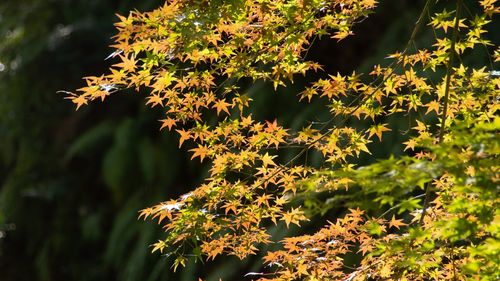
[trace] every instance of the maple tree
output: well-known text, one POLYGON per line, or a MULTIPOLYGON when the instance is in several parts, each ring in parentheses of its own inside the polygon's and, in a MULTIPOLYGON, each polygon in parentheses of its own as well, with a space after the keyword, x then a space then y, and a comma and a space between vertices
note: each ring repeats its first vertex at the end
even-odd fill
POLYGON ((498 156, 499 104, 500 77, 493 67, 500 61, 500 48, 487 39, 487 29, 500 9, 496 0, 466 1, 456 0, 454 11, 436 11, 436 1, 427 0, 407 44, 401 51, 388 55, 388 65, 375 65, 370 74, 328 74, 307 86, 297 96, 304 104, 319 99, 328 109, 332 118, 323 122, 309 122, 300 130, 283 127, 278 120, 256 120, 249 112, 254 97, 246 93, 242 82, 265 81, 276 87, 287 87, 299 75, 324 71, 319 63, 304 58, 315 38, 328 36, 339 41, 353 34, 352 27, 375 11, 377 0, 348 0, 318 1, 314 0, 236 1, 168 0, 161 8, 145 13, 133 11, 127 16, 120 16, 111 57, 118 60, 106 75, 85 77, 87 85, 68 96, 77 108, 126 88, 147 91, 146 104, 151 107, 163 107, 165 114, 160 126, 180 135, 179 146, 188 146, 193 158, 209 162, 210 169, 206 182, 179 198, 140 210, 139 218, 155 220, 165 228, 166 234, 151 249, 174 257, 174 270, 194 256, 195 260, 213 259, 222 254, 234 255, 242 259, 259 251, 259 246, 273 242, 281 244, 283 249, 264 253, 265 272, 249 274, 263 280, 493 280, 499 276, 498 156), (398 130, 383 120, 390 116, 409 119, 410 124, 401 148, 407 156, 388 158, 360 168, 354 164, 357 158, 375 148, 371 144, 383 141, 385 133, 398 130), (315 232, 273 241, 267 229, 272 224, 302 225, 334 206, 326 198, 341 198, 347 213, 315 232), (435 34, 435 42, 418 47, 415 38, 427 25, 435 34), (486 54, 491 64, 487 67, 461 58, 478 50, 486 54), (308 163, 307 153, 322 155, 323 163, 319 166, 308 163), (291 159, 283 159, 282 152, 291 149, 297 151, 291 159), (473 15, 466 5, 478 5, 482 13, 473 15), (346 262, 347 254, 357 255, 357 262, 346 262), (369 198, 376 204, 363 204, 361 198, 369 198), (359 120, 355 127, 349 120, 359 120))

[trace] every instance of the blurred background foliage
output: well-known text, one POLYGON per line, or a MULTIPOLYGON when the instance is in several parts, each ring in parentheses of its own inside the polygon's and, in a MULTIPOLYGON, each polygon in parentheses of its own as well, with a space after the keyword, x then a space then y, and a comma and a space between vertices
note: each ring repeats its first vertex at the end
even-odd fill
MULTIPOLYGON (((102 73, 111 62, 104 60, 112 50, 108 46, 114 31, 115 13, 126 14, 130 9, 149 10, 161 4, 161 0, 2 0, 0 7, 0 280, 195 280, 196 274, 211 280, 240 280, 245 271, 258 270, 261 263, 259 257, 241 262, 234 257, 222 258, 206 264, 191 264, 180 272, 172 273, 168 260, 150 252, 154 237, 160 237, 161 228, 150 222, 137 221, 137 212, 141 209, 187 192, 203 179, 204 166, 190 160, 186 151, 177 149, 177 135, 159 130, 161 110, 151 110, 144 106, 144 96, 139 93, 126 92, 115 94, 102 103, 94 103, 75 112, 74 107, 58 90, 73 90, 84 85, 80 77, 102 73)), ((423 3, 407 1, 382 1, 376 13, 355 28, 356 35, 338 43, 327 38, 315 41, 307 57, 324 65, 327 73, 369 72, 373 64, 380 63, 387 54, 403 48, 423 3)), ((295 95, 307 81, 296 80, 295 84, 271 94, 272 87, 258 83, 248 86, 248 93, 254 98, 253 109, 255 118, 271 120, 277 117, 280 123, 300 129, 306 120, 325 121, 328 113, 320 103, 299 103, 295 95)), ((394 129, 371 155, 365 155, 358 164, 365 164, 400 152, 401 135, 398 129, 407 130, 409 119, 382 120, 391 124, 394 129)), ((278 239, 290 231, 275 226, 271 231, 278 239)), ((419 40, 428 41, 433 35, 424 33, 419 40)), ((311 230, 323 224, 311 222, 311 230)))

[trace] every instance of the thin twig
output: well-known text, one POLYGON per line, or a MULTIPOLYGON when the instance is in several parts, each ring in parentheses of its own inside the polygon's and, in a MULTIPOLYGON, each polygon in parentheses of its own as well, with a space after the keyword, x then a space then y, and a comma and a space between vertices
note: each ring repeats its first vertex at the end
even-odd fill
MULTIPOLYGON (((386 215, 393 210, 401 206, 404 202, 402 202, 390 208, 378 217, 378 219, 385 217, 385 215, 386 215)), ((425 196, 425 194, 421 194, 416 196, 415 196, 410 199, 417 199, 425 196)))
MULTIPOLYGON (((451 81, 451 77, 454 71, 453 68, 455 57, 455 47, 458 37, 458 33, 460 18, 460 11, 462 4, 462 0, 457 0, 455 16, 455 20, 452 38, 451 45, 449 51, 449 57, 447 65, 445 85, 445 93, 443 103, 443 111, 441 117, 441 122, 438 140, 438 144, 442 143, 444 137, 449 98, 451 81)), ((420 218, 419 224, 423 226, 424 219, 431 195, 431 183, 429 182, 426 186, 424 203, 423 205, 422 214, 420 218)))

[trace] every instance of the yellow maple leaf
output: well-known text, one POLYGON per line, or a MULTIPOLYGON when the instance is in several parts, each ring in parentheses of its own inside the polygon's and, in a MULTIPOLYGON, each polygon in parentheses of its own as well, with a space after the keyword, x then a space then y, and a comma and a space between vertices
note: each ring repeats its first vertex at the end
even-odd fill
POLYGON ((272 159, 276 157, 276 155, 270 156, 266 151, 266 154, 261 157, 261 160, 264 167, 270 166, 274 166, 275 164, 273 160, 272 159))
POLYGON ((436 101, 431 101, 424 106, 427 107, 426 115, 432 111, 435 111, 437 115, 438 113, 439 115, 440 104, 436 101))
POLYGON ((414 129, 418 131, 419 132, 424 132, 428 129, 427 128, 426 124, 418 120, 416 120, 417 124, 418 125, 412 128, 413 129, 414 129))
POLYGON ((392 130, 384 126, 388 124, 379 124, 372 126, 369 130, 369 134, 368 138, 370 138, 374 135, 376 135, 379 139, 381 142, 382 138, 382 133, 385 131, 390 131, 392 130))
POLYGON ((163 250, 166 246, 165 242, 161 240, 158 240, 158 242, 152 245, 155 247, 153 248, 152 253, 153 253, 158 250, 160 250, 161 253, 163 253, 163 250))
POLYGON ((136 67, 136 63, 135 56, 131 56, 130 59, 128 57, 121 55, 119 56, 122 61, 123 62, 114 65, 112 65, 120 68, 127 72, 132 72, 134 71, 136 67))
POLYGON ((411 149, 413 151, 415 147, 415 145, 418 143, 413 139, 411 139, 405 142, 402 143, 406 145, 404 151, 408 150, 406 149, 411 149))
POLYGON ((303 213, 299 208, 291 208, 291 210, 283 214, 282 218, 281 220, 285 221, 287 227, 289 227, 289 224, 292 223, 298 225, 296 226, 300 226, 299 222, 303 220, 306 220, 306 218, 303 213))

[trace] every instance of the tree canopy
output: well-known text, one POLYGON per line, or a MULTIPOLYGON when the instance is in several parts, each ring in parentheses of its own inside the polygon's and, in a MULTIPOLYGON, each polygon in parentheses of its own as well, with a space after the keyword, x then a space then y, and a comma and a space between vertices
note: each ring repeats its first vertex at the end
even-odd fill
POLYGON ((204 0, 130 1, 53 1, 25 0, 0 3, 0 66, 0 175, 0 245, 0 268, 3 278, 17 280, 161 280, 167 279, 240 280, 498 280, 498 141, 499 45, 499 5, 497 0, 412 1, 334 0, 266 0, 208 1, 204 0), (119 12, 110 52, 102 47, 111 34, 111 16, 119 12), (73 102, 78 111, 70 114, 70 105, 61 95, 73 102), (81 87, 76 79, 91 72, 81 87), (69 92, 56 90, 82 88, 69 92))
POLYGON ((493 65, 500 60, 500 48, 487 39, 488 26, 500 9, 495 1, 454 1, 454 10, 449 11, 430 0, 425 3, 405 47, 387 56, 388 60, 375 65, 370 73, 326 73, 320 64, 306 57, 313 40, 327 36, 339 41, 353 34, 354 26, 370 15, 377 3, 371 0, 305 1, 179 1, 166 1, 161 8, 144 13, 134 11, 119 18, 112 57, 117 60, 105 75, 85 77, 87 85, 68 97, 78 108, 92 100, 102 100, 123 89, 147 90, 146 105, 163 108, 165 116, 160 127, 179 133, 179 147, 189 145, 192 158, 210 162, 206 180, 193 190, 175 199, 141 210, 139 217, 153 219, 164 226, 165 234, 151 249, 174 257, 173 268, 186 265, 189 259, 210 260, 220 255, 233 255, 242 259, 262 251, 262 245, 274 243, 276 250, 263 250, 264 271, 247 273, 262 280, 386 280, 472 279, 492 280, 498 277, 499 226, 498 201, 498 132, 500 121, 497 115, 500 78, 493 65), (328 110, 330 118, 286 127, 276 118, 257 120, 250 111, 253 100, 260 99, 259 94, 249 95, 244 86, 261 81, 270 83, 274 89, 289 86, 298 75, 308 76, 312 72, 320 72, 322 77, 307 82, 301 91, 286 94, 303 102, 305 109, 311 101, 319 100, 328 110), (365 166, 358 165, 359 155, 370 154, 391 130, 403 136, 400 156, 376 160, 365 166), (331 208, 342 211, 316 232, 303 229, 309 220, 317 220, 331 208), (298 234, 275 241, 268 230, 278 224, 299 226, 298 234), (433 42, 417 43, 416 37, 429 28, 434 34, 433 42), (388 121, 390 117, 407 119, 406 128, 394 128, 388 121), (478 14, 471 13, 470 5, 479 5, 478 14), (475 61, 465 60, 472 53, 475 61))

